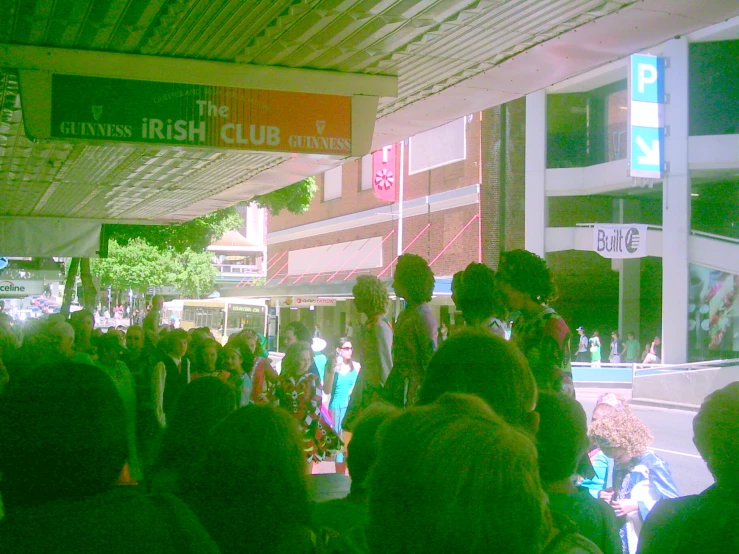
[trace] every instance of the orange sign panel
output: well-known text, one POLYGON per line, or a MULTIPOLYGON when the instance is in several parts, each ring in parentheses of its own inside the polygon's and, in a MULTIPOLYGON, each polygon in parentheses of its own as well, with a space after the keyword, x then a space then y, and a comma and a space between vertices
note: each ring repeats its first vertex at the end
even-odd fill
POLYGON ((57 138, 149 143, 264 151, 349 155, 351 151, 351 97, 278 91, 62 75, 52 75, 52 135, 57 138))

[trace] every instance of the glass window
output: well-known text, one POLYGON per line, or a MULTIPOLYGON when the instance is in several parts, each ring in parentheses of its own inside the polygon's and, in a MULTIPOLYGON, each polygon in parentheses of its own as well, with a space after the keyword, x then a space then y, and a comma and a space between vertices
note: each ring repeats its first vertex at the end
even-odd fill
POLYGON ((373 187, 372 160, 372 154, 361 157, 361 171, 360 190, 371 190, 373 187))
POLYGON ((466 156, 466 118, 461 118, 439 127, 419 134, 409 139, 409 175, 418 173, 455 162, 464 160, 466 156))
POLYGON ((324 202, 336 199, 341 198, 342 194, 342 166, 340 166, 327 171, 323 175, 323 200, 324 202))
POLYGON ((606 115, 606 142, 607 148, 606 161, 613 161, 627 158, 628 122, 628 98, 626 89, 607 94, 606 99, 605 107, 606 115))
POLYGON ((689 44, 689 130, 691 136, 734 134, 739 133, 739 103, 736 96, 739 85, 739 40, 715 41, 689 44))

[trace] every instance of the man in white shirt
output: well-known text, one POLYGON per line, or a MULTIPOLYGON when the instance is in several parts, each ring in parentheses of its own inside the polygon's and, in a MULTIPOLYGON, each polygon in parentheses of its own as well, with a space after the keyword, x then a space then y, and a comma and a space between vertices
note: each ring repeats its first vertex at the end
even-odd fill
POLYGON ((581 326, 576 329, 579 335, 579 340, 578 349, 575 355, 575 361, 579 362, 588 363, 590 362, 589 341, 585 331, 584 327, 581 326))

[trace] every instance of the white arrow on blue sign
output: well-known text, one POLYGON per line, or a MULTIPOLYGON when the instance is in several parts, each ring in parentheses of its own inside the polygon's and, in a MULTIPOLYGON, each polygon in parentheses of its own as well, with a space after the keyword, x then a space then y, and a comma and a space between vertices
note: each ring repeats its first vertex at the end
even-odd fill
POLYGON ((631 175, 639 177, 660 178, 663 168, 663 159, 664 133, 663 129, 659 128, 639 127, 631 126, 631 175))
POLYGON ((5 269, 8 265, 9 262, 7 257, 0 257, 0 270, 5 269))

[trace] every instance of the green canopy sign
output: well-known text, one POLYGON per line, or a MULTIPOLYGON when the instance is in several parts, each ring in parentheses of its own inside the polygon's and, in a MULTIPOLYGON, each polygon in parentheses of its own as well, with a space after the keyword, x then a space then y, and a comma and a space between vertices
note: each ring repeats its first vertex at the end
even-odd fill
POLYGON ((131 80, 53 74, 51 84, 51 136, 58 138, 238 149, 245 150, 351 155, 351 97, 344 96, 131 80))

